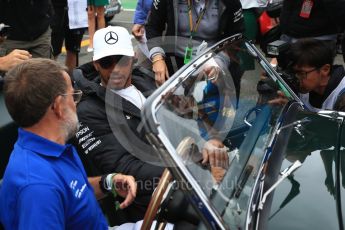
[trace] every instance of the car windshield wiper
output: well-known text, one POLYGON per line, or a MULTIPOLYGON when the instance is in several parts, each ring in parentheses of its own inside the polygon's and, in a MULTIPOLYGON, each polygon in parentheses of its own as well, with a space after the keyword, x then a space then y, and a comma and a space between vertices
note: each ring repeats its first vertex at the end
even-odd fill
POLYGON ((294 128, 299 128, 303 125, 302 124, 311 122, 311 120, 310 119, 306 117, 307 118, 304 118, 300 120, 298 120, 289 124, 283 126, 278 129, 276 133, 277 135, 283 130, 292 126, 296 127, 294 128))
POLYGON ((258 209, 261 210, 262 210, 267 197, 283 180, 300 167, 302 166, 302 163, 298 160, 291 165, 280 173, 281 175, 281 177, 266 191, 262 197, 262 198, 259 203, 258 209))

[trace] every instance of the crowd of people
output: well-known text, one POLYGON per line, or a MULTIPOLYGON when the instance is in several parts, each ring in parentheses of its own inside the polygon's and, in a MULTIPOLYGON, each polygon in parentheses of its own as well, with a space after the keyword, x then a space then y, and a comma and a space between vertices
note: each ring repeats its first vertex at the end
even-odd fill
MULTIPOLYGON (((93 53, 92 61, 79 66, 78 55, 85 28, 69 29, 68 0, 34 0, 26 2, 0 0, 0 20, 11 27, 10 32, 0 45, 0 71, 6 72, 3 94, 9 114, 19 126, 18 137, 4 176, 0 192, 0 220, 6 229, 108 229, 108 223, 96 201, 109 194, 117 201, 116 209, 121 209, 121 218, 116 219, 116 225, 125 224, 123 229, 128 229, 126 222, 134 223, 143 219, 152 194, 165 167, 153 165, 140 159, 136 154, 141 151, 154 152, 148 143, 140 126, 142 119, 140 113, 147 97, 180 68, 198 55, 202 50, 231 35, 243 33, 255 41, 258 27, 253 26, 259 4, 242 0, 188 0, 184 1, 166 0, 155 1, 143 0, 138 1, 131 31, 135 38, 148 49, 148 59, 152 64, 153 78, 141 72, 135 64, 136 59, 131 36, 126 28, 118 26, 105 27, 104 10, 107 0, 87 0, 88 28, 91 43, 87 51, 93 53), (60 53, 64 42, 67 52, 65 67, 55 61, 60 53), (91 164, 92 170, 85 171, 86 164, 91 164)), ((344 29, 342 14, 345 4, 336 0, 313 1, 309 0, 288 1, 284 0, 280 21, 283 40, 292 43, 288 56, 290 60, 289 67, 299 81, 299 94, 303 102, 315 110, 326 109, 345 111, 345 93, 344 67, 340 65, 334 66, 335 42, 336 35, 344 29)), ((231 62, 226 51, 214 57, 215 67, 205 71, 211 76, 219 68, 240 69, 239 64, 231 62)), ((203 156, 203 164, 218 161, 228 161, 226 153, 217 155, 209 149, 203 156)), ((281 104, 288 101, 280 91, 279 97, 269 102, 281 104)), ((209 143, 215 149, 225 147, 220 141, 213 140, 209 143)), ((234 82, 237 96, 240 91, 241 75, 234 82)), ((173 225, 168 225, 166 229, 172 229, 173 225)))

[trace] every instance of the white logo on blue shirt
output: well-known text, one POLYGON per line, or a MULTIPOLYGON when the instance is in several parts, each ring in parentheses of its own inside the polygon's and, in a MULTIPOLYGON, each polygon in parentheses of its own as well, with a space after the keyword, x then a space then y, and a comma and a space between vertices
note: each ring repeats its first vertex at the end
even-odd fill
POLYGON ((74 196, 79 199, 83 194, 87 185, 86 184, 85 182, 80 189, 76 187, 78 183, 78 181, 76 180, 72 180, 70 183, 70 187, 72 190, 73 192, 75 189, 74 196))
POLYGON ((70 187, 73 191, 74 190, 78 182, 76 181, 78 180, 72 180, 70 183, 70 187))

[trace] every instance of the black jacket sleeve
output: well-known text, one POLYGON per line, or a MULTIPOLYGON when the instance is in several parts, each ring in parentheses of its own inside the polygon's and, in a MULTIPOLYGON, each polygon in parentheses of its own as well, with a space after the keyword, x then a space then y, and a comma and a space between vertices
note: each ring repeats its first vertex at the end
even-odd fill
POLYGON ((134 176, 134 177, 138 183, 138 195, 147 194, 151 194, 154 188, 157 184, 164 168, 149 164, 139 159, 126 150, 114 135, 108 124, 106 114, 101 108, 104 108, 104 103, 101 107, 101 101, 95 100, 98 98, 89 98, 79 103, 78 108, 78 115, 81 125, 76 135, 78 148, 81 152, 78 154, 84 154, 87 158, 97 169, 100 174, 113 173, 121 173, 134 176), (140 186, 145 183, 148 186, 140 186))
POLYGON ((159 0, 161 1, 154 0, 151 9, 150 14, 148 18, 148 21, 145 27, 146 32, 146 36, 148 40, 153 38, 162 36, 162 34, 165 29, 165 25, 167 22, 167 1, 169 0, 159 0))
POLYGON ((244 21, 242 9, 242 4, 241 6, 240 0, 224 0, 223 2, 225 6, 225 10, 222 15, 220 21, 220 25, 219 29, 220 39, 223 39, 229 36, 233 35, 237 33, 242 33, 244 30, 244 21))
POLYGON ((150 52, 155 53, 159 53, 163 54, 161 50, 162 48, 162 42, 163 32, 166 31, 165 36, 173 35, 174 23, 173 14, 174 16, 172 5, 173 0, 154 0, 151 9, 145 28, 147 40, 147 45, 150 52))

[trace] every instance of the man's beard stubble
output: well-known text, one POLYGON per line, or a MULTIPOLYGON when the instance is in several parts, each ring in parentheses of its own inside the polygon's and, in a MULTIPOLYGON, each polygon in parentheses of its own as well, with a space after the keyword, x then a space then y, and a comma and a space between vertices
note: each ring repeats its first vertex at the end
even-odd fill
POLYGON ((70 139, 75 135, 78 129, 79 125, 77 114, 74 112, 69 108, 67 108, 66 111, 66 119, 62 127, 62 128, 64 132, 65 141, 67 142, 70 139))

